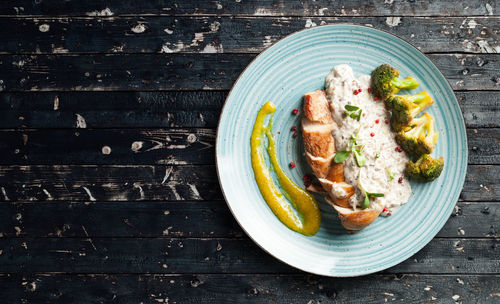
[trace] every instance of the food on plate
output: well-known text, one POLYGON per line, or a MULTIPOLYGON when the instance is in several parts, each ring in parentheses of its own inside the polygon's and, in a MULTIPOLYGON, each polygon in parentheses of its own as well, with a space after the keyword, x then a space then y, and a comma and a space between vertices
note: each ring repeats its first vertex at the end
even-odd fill
POLYGON ((427 113, 424 113, 423 115, 412 120, 412 124, 408 129, 400 131, 396 134, 396 141, 403 149, 406 152, 411 156, 418 157, 424 154, 428 154, 432 153, 434 147, 437 142, 439 133, 435 131, 435 122, 434 117, 427 113))
POLYGON ((395 124, 397 128, 404 126, 408 126, 412 125, 412 120, 421 112, 433 104, 434 102, 427 92, 423 91, 421 93, 413 95, 394 95, 388 98, 386 102, 392 112, 391 125, 395 124))
MULTIPOLYGON (((356 232, 369 225, 380 215, 390 215, 409 199, 411 192, 410 184, 404 179, 404 171, 409 159, 396 142, 389 124, 390 114, 382 101, 371 93, 371 77, 365 74, 356 79, 350 66, 344 64, 336 66, 326 78, 325 90, 318 90, 304 95, 304 116, 302 120, 302 129, 306 159, 322 187, 328 194, 327 200, 338 213, 342 225, 350 232, 356 232)), ((397 75, 397 71, 386 69, 374 74, 378 77, 377 82, 383 90, 393 92, 398 88, 403 86, 394 79, 397 75), (395 76, 387 77, 388 72, 395 76)), ((416 80, 408 80, 403 83, 410 83, 412 87, 416 87, 416 80)))
POLYGON ((413 179, 426 182, 435 180, 441 173, 443 169, 443 163, 444 165, 443 157, 436 159, 432 158, 432 156, 428 154, 423 154, 418 158, 417 162, 409 161, 406 167, 406 171, 407 175, 413 179))
POLYGON ((372 71, 371 75, 371 79, 372 83, 371 88, 375 96, 385 101, 389 97, 403 89, 413 89, 417 88, 419 84, 414 78, 410 77, 403 79, 399 79, 399 71, 393 67, 387 64, 383 64, 378 67, 372 71))
POLYGON ((269 207, 282 223, 292 230, 308 236, 316 234, 320 227, 321 217, 320 211, 316 201, 312 195, 297 185, 288 177, 280 166, 277 156, 275 143, 272 134, 272 116, 276 109, 272 102, 267 102, 260 110, 255 121, 251 137, 251 158, 252 166, 256 182, 261 193, 269 207), (265 159, 263 146, 264 142, 264 134, 268 142, 266 149, 271 166, 268 166, 265 159), (275 174, 279 183, 279 187, 274 183, 271 172, 272 170, 275 174), (267 115, 271 116, 266 127, 264 126, 267 115))

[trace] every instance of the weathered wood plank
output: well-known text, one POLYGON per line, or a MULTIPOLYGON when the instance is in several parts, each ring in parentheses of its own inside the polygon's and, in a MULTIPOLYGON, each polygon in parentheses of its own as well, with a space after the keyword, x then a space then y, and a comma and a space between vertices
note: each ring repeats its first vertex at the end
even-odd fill
POLYGON ((495 53, 500 51, 500 42, 497 35, 500 24, 500 17, 460 17, 456 18, 444 17, 404 17, 396 19, 392 17, 318 17, 310 18, 300 17, 278 18, 256 17, 235 18, 231 17, 160 17, 132 18, 126 17, 110 18, 22 18, 0 18, 0 28, 6 29, 0 33, 0 39, 5 42, 0 47, 0 53, 144 53, 165 53, 178 52, 201 53, 254 53, 262 51, 274 42, 289 34, 313 25, 343 23, 366 25, 385 30, 409 41, 424 52, 454 52, 495 53))
POLYGON ((340 303, 382 303, 394 301, 408 303, 454 303, 454 296, 459 296, 458 300, 464 303, 492 303, 498 300, 498 282, 500 275, 403 275, 373 275, 354 278, 330 278, 304 274, 286 275, 267 275, 263 274, 241 275, 216 274, 179 275, 154 274, 128 275, 101 275, 97 274, 81 275, 53 274, 21 275, 17 274, 10 275, 2 274, 0 278, 0 283, 4 288, 3 299, 8 303, 16 303, 23 300, 27 303, 81 303, 98 302, 155 304, 160 303, 327 303, 333 301, 340 303))
MULTIPOLYGON (((242 71, 255 56, 255 54, 132 54, 80 55, 61 54, 57 55, 0 55, 0 89, 11 91, 88 90, 166 90, 229 89, 242 71)), ((434 62, 449 81, 453 88, 463 90, 500 90, 500 57, 492 54, 477 55, 451 54, 430 54, 429 58, 434 62)))
POLYGON ((491 128, 487 129, 467 129, 467 135, 469 151, 469 164, 500 164, 500 129, 496 128, 491 128))
POLYGON ((142 166, 138 165, 116 166, 74 166, 57 165, 53 166, 6 166, 0 167, 0 201, 37 200, 59 200, 63 198, 67 200, 75 200, 92 201, 96 200, 113 201, 148 200, 209 200, 222 198, 214 166, 142 166))
POLYGON ((482 127, 500 127, 500 105, 498 97, 496 97, 494 92, 487 92, 475 91, 469 92, 461 91, 455 93, 460 105, 466 125, 466 126, 475 128, 482 127))
MULTIPOLYGON (((215 164, 214 148, 215 142, 215 129, 146 129, 140 130, 134 129, 74 130, 54 130, 50 129, 37 131, 32 130, 18 131, 12 131, 0 130, 0 152, 2 156, 0 164, 155 164, 170 165, 189 164, 215 164)), ((484 146, 480 146, 481 151, 484 146)))
MULTIPOLYGON (((218 183, 215 167, 211 165, 185 166, 137 165, 52 165, 31 165, 29 166, 0 166, 0 201, 44 201, 48 200, 81 201, 120 201, 143 200, 202 200, 221 199, 222 195, 218 183)), ((500 185, 497 180, 500 175, 500 165, 469 165, 464 187, 460 196, 461 201, 499 201, 500 185)))
MULTIPOLYGON (((118 127, 129 128, 152 127, 216 127, 223 103, 228 91, 171 91, 149 92, 113 92, 16 92, 10 93, 0 92, 0 128, 73 128, 77 126, 77 114, 84 118, 87 128, 101 128, 118 127)), ((490 100, 482 95, 463 102, 468 103, 476 101, 482 104, 484 100, 490 100)), ((495 96, 497 92, 492 92, 490 96, 495 96)), ((487 111, 484 115, 488 115, 492 111, 487 111)), ((480 120, 484 120, 484 116, 480 116, 480 120)), ((491 108, 497 105, 491 103, 491 108)))
MULTIPOLYGON (((169 165, 192 164, 215 164, 215 129, 117 129, 91 130, 87 129, 75 130, 50 130, 26 130, 22 131, 0 130, 0 152, 2 156, 0 163, 5 165, 22 164, 115 164, 165 164, 169 165)), ((487 129, 467 129, 467 135, 469 146, 469 164, 500 164, 500 128, 489 128, 487 129)))
MULTIPOLYGON (((1 273, 19 272, 26 273, 51 272, 80 273, 217 273, 295 273, 299 271, 280 262, 262 250, 248 238, 240 239, 201 239, 129 238, 88 238, 0 238, 0 247, 3 251, 0 257, 1 273)), ((412 257, 398 265, 384 271, 384 273, 399 273, 482 274, 497 274, 500 266, 500 239, 433 239, 430 243, 412 257)), ((87 228, 82 226, 83 231, 87 228)))
POLYGON ((258 0, 232 1, 234 0, 204 1, 163 1, 159 0, 139 2, 130 0, 113 0, 104 2, 95 0, 82 2, 74 0, 69 0, 62 2, 55 0, 47 0, 36 2, 28 0, 23 0, 14 2, 3 2, 0 7, 0 15, 21 15, 101 16, 136 15, 182 15, 186 14, 203 15, 238 15, 261 16, 351 16, 387 16, 400 15, 431 16, 444 14, 452 16, 489 15, 497 15, 498 2, 490 1, 486 3, 478 2, 457 2, 452 0, 412 1, 399 1, 375 0, 365 1, 339 0, 334 2, 323 0, 318 0, 311 2, 295 0, 289 1, 258 0))
MULTIPOLYGON (((211 201, 207 202, 135 202, 121 203, 105 202, 85 203, 81 202, 61 203, 46 202, 28 203, 0 203, 0 234, 4 237, 121 237, 154 237, 203 238, 208 237, 227 238, 242 237, 244 233, 234 219, 224 201, 211 201), (84 232, 82 226, 87 227, 84 232)), ((500 216, 500 203, 488 202, 460 202, 443 228, 436 237, 449 238, 463 237, 470 238, 500 238, 500 227, 497 220, 500 216)))
MULTIPOLYGON (((146 128, 169 127, 200 127, 215 128, 225 99, 228 91, 204 91, 170 91, 148 92, 18 92, 0 92, 0 128, 75 128, 77 124, 77 114, 84 118, 88 128, 146 128)), ((456 94, 465 119, 466 126, 474 128, 489 127, 500 127, 500 91, 457 91, 456 94)))

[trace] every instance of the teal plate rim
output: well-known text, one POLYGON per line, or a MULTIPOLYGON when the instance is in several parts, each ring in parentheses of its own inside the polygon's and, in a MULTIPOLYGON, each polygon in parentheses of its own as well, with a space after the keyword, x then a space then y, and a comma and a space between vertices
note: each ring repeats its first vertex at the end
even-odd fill
MULTIPOLYGON (((464 184, 467 167, 468 153, 465 123, 457 100, 452 88, 449 83, 432 61, 423 53, 410 43, 386 31, 367 26, 343 23, 325 25, 304 29, 291 34, 279 40, 255 57, 242 72, 234 83, 225 101, 218 123, 216 139, 216 162, 217 174, 224 198, 232 214, 245 233, 263 250, 281 261, 291 266, 304 271, 315 274, 334 277, 351 277, 369 274, 383 270, 398 264, 410 257, 427 245, 443 227, 448 219, 458 199, 464 184), (289 45, 293 45, 295 38, 299 35, 306 36, 324 33, 328 35, 328 30, 342 29, 349 30, 381 35, 388 39, 392 39, 398 44, 413 51, 415 55, 429 66, 435 77, 439 78, 447 94, 447 99, 453 103, 453 110, 458 110, 459 114, 453 117, 459 120, 452 122, 460 136, 457 142, 452 142, 459 145, 462 169, 455 178, 455 191, 445 197, 446 203, 440 213, 437 221, 432 225, 424 236, 420 238, 416 244, 412 244, 411 248, 392 260, 385 260, 380 264, 361 267, 351 270, 349 265, 335 265, 340 268, 333 270, 313 268, 304 265, 298 260, 292 260, 281 252, 276 246, 271 247, 269 242, 264 242, 262 236, 256 237, 245 224, 246 219, 236 211, 230 200, 229 189, 225 187, 226 179, 224 169, 221 168, 221 156, 224 138, 220 131, 224 124, 234 91, 238 89, 238 84, 255 64, 270 52, 285 48, 289 45)), ((253 127, 253 119, 245 123, 253 127)), ((346 234, 340 243, 350 236, 346 234)), ((279 233, 273 236, 279 239, 279 233)), ((261 202, 265 203, 259 193, 261 202)), ((261 105, 267 100, 262 100, 261 105)), ((277 242, 282 241, 276 238, 277 242)), ((325 224, 323 219, 322 226, 325 224)), ((397 217, 398 213, 393 216, 397 217)))

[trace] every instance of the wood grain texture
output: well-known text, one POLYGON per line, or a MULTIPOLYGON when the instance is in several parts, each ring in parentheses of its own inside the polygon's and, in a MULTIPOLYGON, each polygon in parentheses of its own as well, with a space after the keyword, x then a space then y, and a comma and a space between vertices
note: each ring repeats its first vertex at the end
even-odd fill
MULTIPOLYGON (((224 91, 170 91, 148 92, 13 92, 0 92, 0 128, 76 128, 77 124, 76 113, 85 118, 87 128, 119 128, 200 127, 215 128, 224 102, 228 92, 224 91)), ((492 127, 500 127, 500 91, 456 91, 456 95, 463 113, 466 126, 471 128, 492 127)))
MULTIPOLYGON (((175 200, 204 200, 221 199, 222 195, 218 183, 215 166, 211 165, 186 166, 136 165, 32 165, 28 166, 0 166, 0 201, 44 201, 48 200, 79 201, 115 201, 148 200, 170 201, 175 200)), ((500 165, 469 165, 463 189, 460 196, 461 201, 498 201, 500 190, 498 179, 500 175, 500 165)))
POLYGON ((448 0, 441 1, 437 0, 426 1, 422 0, 410 1, 401 1, 371 0, 367 1, 357 0, 353 1, 341 0, 333 2, 325 0, 318 0, 313 2, 294 0, 290 1, 256 0, 235 1, 231 0, 190 1, 170 1, 166 2, 158 0, 140 2, 129 0, 120 1, 114 0, 104 2, 95 0, 81 2, 74 0, 69 0, 62 2, 55 0, 34 1, 26 0, 14 2, 4 2, 0 7, 0 15, 12 16, 10 15, 90 16, 145 15, 214 15, 291 16, 343 16, 347 15, 358 16, 368 15, 373 16, 414 15, 419 16, 440 15, 444 12, 450 16, 491 15, 499 15, 497 10, 499 6, 497 1, 490 1, 486 3, 478 2, 467 2, 448 0))
MULTIPOLYGON (((242 238, 245 234, 236 222, 224 201, 213 201, 199 202, 190 202, 84 202, 36 202, 4 203, 0 204, 0 235, 5 238, 18 238, 29 237, 33 238, 54 237, 121 237, 125 238, 148 237, 205 238, 242 238), (85 232, 81 227, 86 227, 85 232)), ((436 236, 440 238, 500 238, 500 227, 497 220, 500 216, 500 202, 459 202, 446 224, 436 236)))
MULTIPOLYGON (((26 130, 20 131, 0 130, 0 152, 2 156, 0 164, 76 164, 80 165, 93 164, 138 164, 182 165, 215 164, 215 140, 216 130, 212 129, 104 129, 92 130, 88 129, 74 130, 50 130, 26 130)), ((500 164, 500 128, 490 128, 486 129, 467 129, 467 136, 469 147, 469 164, 500 164)))
MULTIPOLYGON (((176 273, 180 274, 191 273, 299 273, 296 269, 282 263, 261 249, 251 239, 214 239, 142 238, 89 238, 0 238, 0 247, 3 251, 0 260, 3 273, 17 272, 26 273, 52 272, 75 273, 176 273)), ((383 273, 488 274, 497 274, 500 266, 500 239, 460 239, 434 239, 412 257, 393 267, 383 271, 383 273)), ((85 232, 86 226, 80 227, 85 232)))
MULTIPOLYGON (((113 90, 225 90, 230 89, 239 75, 255 56, 255 54, 117 54, 81 55, 59 54, 57 55, 0 55, 0 66, 4 74, 0 78, 0 91, 26 91, 73 90, 81 91, 94 90, 108 91, 113 90)), ((435 63, 454 89, 467 90, 500 90, 500 57, 492 54, 431 54, 427 56, 435 63)))
POLYGON ((363 304, 368 303, 402 302, 425 303, 453 303, 453 296, 458 295, 463 303, 493 303, 498 300, 498 283, 499 275, 373 275, 354 278, 329 278, 303 274, 289 275, 238 275, 216 274, 177 275, 154 274, 132 275, 101 275, 97 274, 81 275, 49 274, 25 275, 5 275, 0 275, 0 284, 6 288, 2 298, 9 303, 14 303, 21 299, 28 303, 72 303, 76 304, 93 302, 102 303, 142 303, 146 304, 171 303, 265 303, 349 303, 363 304))
POLYGON ((188 200, 209 200, 222 198, 214 166, 148 166, 134 165, 112 166, 84 166, 49 165, 45 166, 8 166, 0 167, 0 201, 39 200, 72 200, 95 201, 99 200, 110 201, 153 200, 167 201, 188 200))
POLYGON ((0 144, 0 154, 4 156, 0 160, 0 164, 154 164, 171 165, 194 164, 215 164, 215 129, 142 129, 112 129, 96 130, 82 129, 80 130, 40 130, 10 131, 0 130, 0 136, 2 140, 0 144))
MULTIPOLYGON (((0 92, 0 128, 76 128, 77 124, 76 113, 84 118, 88 128, 106 128, 117 127, 126 128, 169 127, 203 127, 216 128, 222 107, 228 91, 171 91, 149 92, 83 92, 16 92, 10 93, 0 92)), ((476 101, 483 105, 483 100, 487 101, 494 98, 497 92, 491 92, 490 98, 480 95, 464 102, 469 103, 476 101)), ((484 122, 484 115, 488 120, 488 114, 493 111, 486 111, 480 120, 484 122)), ((490 107, 500 108, 496 103, 490 102, 490 107)), ((490 123, 498 122, 491 117, 490 123)))
POLYGON ((65 53, 174 53, 178 52, 199 53, 259 53, 273 43, 289 34, 314 25, 349 23, 370 26, 390 32, 410 42, 424 52, 444 52, 497 53, 500 49, 500 42, 498 37, 500 25, 500 17, 399 17, 395 19, 391 17, 273 17, 172 17, 60 18, 36 18, 0 19, 0 28, 7 29, 0 33, 0 39, 6 42, 0 46, 0 53, 31 53, 35 54, 46 53, 52 54, 65 53))

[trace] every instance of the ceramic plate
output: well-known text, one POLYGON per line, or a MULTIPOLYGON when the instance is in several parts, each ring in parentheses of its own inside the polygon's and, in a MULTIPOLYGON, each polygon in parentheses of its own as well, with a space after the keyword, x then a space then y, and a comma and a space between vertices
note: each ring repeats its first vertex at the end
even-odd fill
POLYGON ((432 62, 418 50, 404 41, 386 32, 363 26, 341 24, 316 27, 295 33, 281 40, 259 55, 245 70, 234 85, 227 99, 219 122, 216 145, 217 170, 225 198, 235 218, 250 237, 263 249, 280 260, 299 269, 316 274, 339 277, 364 275, 385 269, 404 261, 425 246, 439 231, 447 220, 460 194, 465 178, 467 162, 467 148, 465 127, 459 106, 450 85, 432 62), (445 157, 444 171, 436 181, 426 184, 412 184, 413 193, 408 203, 400 208, 393 216, 386 218, 380 217, 367 228, 356 234, 347 234, 340 224, 336 212, 318 195, 318 200, 322 213, 322 223, 319 232, 314 237, 307 237, 289 230, 276 218, 263 199, 254 179, 250 158, 250 138, 253 124, 259 109, 267 101, 271 101, 277 106, 273 130, 276 135, 278 154, 282 167, 297 184, 302 185, 302 177, 311 171, 304 158, 301 137, 292 138, 291 126, 299 126, 300 115, 291 115, 293 108, 301 109, 303 94, 324 87, 325 78, 334 65, 349 63, 357 76, 370 73, 374 68, 383 63, 388 63, 400 70, 402 76, 411 75, 420 81, 420 90, 427 90, 437 102, 427 110, 436 118, 436 126, 440 134, 438 143, 432 154, 445 157), (298 166, 292 170, 287 164, 293 160, 298 166))

